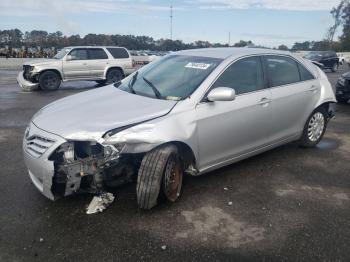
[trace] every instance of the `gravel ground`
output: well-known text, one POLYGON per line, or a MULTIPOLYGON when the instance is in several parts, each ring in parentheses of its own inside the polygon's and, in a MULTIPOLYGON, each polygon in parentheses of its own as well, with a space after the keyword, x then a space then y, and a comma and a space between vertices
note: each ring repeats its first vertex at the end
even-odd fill
MULTIPOLYGON (((104 213, 86 216, 85 209, 92 197, 88 195, 78 195, 52 202, 43 197, 30 182, 22 158, 21 142, 25 127, 34 113, 43 106, 59 98, 96 87, 93 83, 84 82, 65 84, 61 90, 49 93, 39 92, 26 93, 21 91, 15 80, 17 71, 0 69, 0 261, 214 261, 350 261, 349 247, 350 236, 350 104, 338 106, 336 117, 330 124, 323 140, 316 149, 302 149, 292 143, 200 177, 187 177, 181 199, 173 205, 163 204, 149 211, 142 211, 137 208, 134 183, 115 190, 116 200, 104 213)), ((329 78, 333 84, 345 67, 337 73, 328 73, 329 78)))

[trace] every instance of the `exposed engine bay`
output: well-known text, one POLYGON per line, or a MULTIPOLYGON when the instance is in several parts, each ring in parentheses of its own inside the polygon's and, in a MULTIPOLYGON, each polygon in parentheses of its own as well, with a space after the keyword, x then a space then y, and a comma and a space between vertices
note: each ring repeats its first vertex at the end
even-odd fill
POLYGON ((113 145, 102 145, 96 142, 86 141, 70 141, 63 144, 50 156, 49 160, 54 161, 54 175, 51 188, 52 192, 56 198, 63 196, 67 196, 77 192, 82 193, 89 193, 100 194, 106 190, 105 187, 113 187, 132 182, 136 177, 138 168, 142 159, 142 154, 121 154, 122 148, 118 148, 113 145))

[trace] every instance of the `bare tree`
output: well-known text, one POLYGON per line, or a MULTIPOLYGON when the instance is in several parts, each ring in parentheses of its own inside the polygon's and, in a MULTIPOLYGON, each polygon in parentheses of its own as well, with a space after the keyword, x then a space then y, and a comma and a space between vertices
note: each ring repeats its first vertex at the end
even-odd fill
POLYGON ((337 7, 334 7, 330 12, 334 21, 334 23, 327 31, 326 35, 326 39, 331 42, 333 42, 335 34, 338 28, 342 23, 342 19, 344 7, 348 5, 350 1, 348 0, 342 0, 337 7))

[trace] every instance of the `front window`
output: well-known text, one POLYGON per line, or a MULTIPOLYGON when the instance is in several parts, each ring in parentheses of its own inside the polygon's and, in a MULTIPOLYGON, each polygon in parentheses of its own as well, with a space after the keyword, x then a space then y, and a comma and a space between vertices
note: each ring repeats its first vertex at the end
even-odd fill
POLYGON ((177 55, 169 55, 142 68, 134 74, 125 79, 121 83, 117 83, 116 86, 122 90, 140 95, 162 99, 171 100, 179 100, 184 99, 191 95, 208 76, 222 61, 222 59, 215 58, 191 56, 177 55))
POLYGON ((228 87, 234 89, 237 95, 257 91, 265 88, 264 80, 261 61, 259 57, 248 57, 240 60, 234 63, 226 69, 214 84, 212 88, 223 87, 228 87))
POLYGON ((72 50, 69 54, 71 56, 71 60, 87 60, 88 58, 88 54, 86 49, 76 49, 72 50))
POLYGON ((59 59, 59 60, 63 58, 71 49, 63 48, 65 49, 60 50, 54 57, 54 59, 59 59))

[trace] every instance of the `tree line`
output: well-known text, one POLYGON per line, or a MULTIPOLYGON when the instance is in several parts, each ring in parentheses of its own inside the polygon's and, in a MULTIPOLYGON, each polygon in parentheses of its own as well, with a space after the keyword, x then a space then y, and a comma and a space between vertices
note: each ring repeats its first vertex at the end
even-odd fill
MULTIPOLYGON (((116 35, 96 34, 88 34, 83 37, 77 34, 78 35, 65 36, 61 31, 50 33, 40 30, 29 31, 24 33, 17 29, 12 29, 8 30, 0 30, 0 47, 9 49, 20 48, 36 48, 41 47, 39 49, 52 48, 58 49, 66 46, 89 45, 113 45, 126 47, 130 50, 143 50, 166 51, 172 51, 195 48, 218 47, 227 47, 229 44, 214 43, 199 40, 192 43, 185 43, 180 40, 161 39, 155 40, 154 38, 147 36, 124 35, 114 34, 116 35)), ((244 41, 242 40, 234 44, 234 46, 240 47, 254 44, 250 41, 244 41)))

